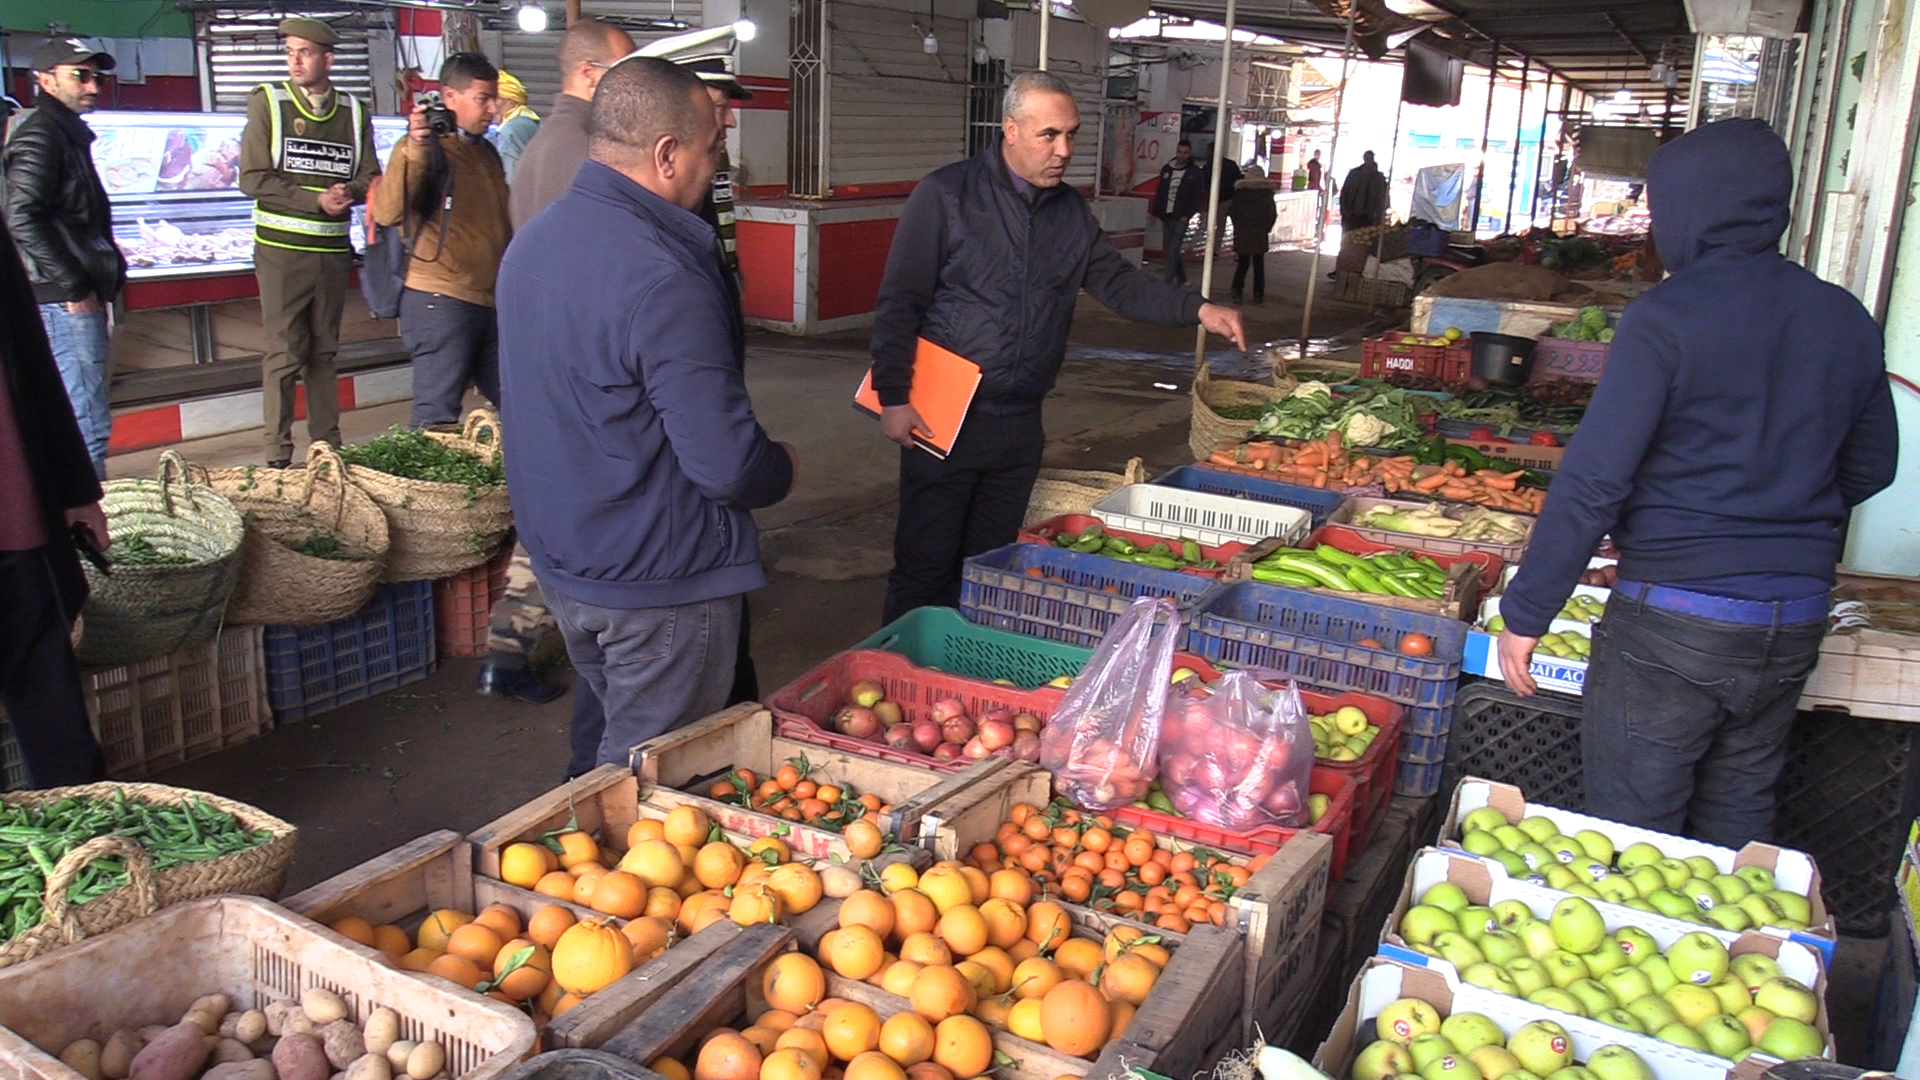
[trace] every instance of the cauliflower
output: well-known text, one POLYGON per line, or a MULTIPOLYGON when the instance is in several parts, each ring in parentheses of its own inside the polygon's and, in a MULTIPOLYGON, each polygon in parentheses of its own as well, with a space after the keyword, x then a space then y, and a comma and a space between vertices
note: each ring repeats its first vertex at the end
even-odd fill
POLYGON ((1320 381, 1308 381, 1300 384, 1287 396, 1291 398, 1303 398, 1317 396, 1328 399, 1332 398, 1332 391, 1329 385, 1320 381))
POLYGON ((1339 425, 1344 441, 1350 446, 1367 447, 1378 445, 1393 429, 1388 423, 1370 414, 1356 411, 1348 415, 1339 425))

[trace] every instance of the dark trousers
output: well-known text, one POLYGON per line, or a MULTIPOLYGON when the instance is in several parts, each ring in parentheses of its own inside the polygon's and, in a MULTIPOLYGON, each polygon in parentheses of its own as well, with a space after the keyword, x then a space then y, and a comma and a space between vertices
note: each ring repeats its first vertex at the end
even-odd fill
POLYGON ((952 453, 943 460, 917 448, 901 450, 899 513, 894 546, 895 564, 888 581, 884 618, 888 623, 918 606, 956 606, 959 597, 962 563, 966 558, 1016 541, 1040 465, 1045 439, 1038 406, 1015 416, 982 415, 977 409, 968 415, 952 453))
POLYGON ((406 289, 402 296, 399 320, 402 340, 411 355, 414 402, 409 422, 414 429, 460 421, 461 403, 469 383, 476 385, 487 400, 497 407, 500 397, 495 309, 441 295, 406 289))
POLYGON ((1592 657, 1583 689, 1583 748, 1587 814, 1736 849, 1770 835, 1775 815, 1774 788, 1785 761, 1787 739, 1804 683, 1817 663, 1826 620, 1768 627, 1734 624, 1654 608, 1615 592, 1594 634, 1592 657))
POLYGON ((1236 300, 1242 297, 1244 285, 1250 266, 1252 270, 1254 296, 1256 300, 1264 299, 1265 283, 1264 253, 1240 253, 1238 257, 1236 269, 1232 282, 1232 295, 1236 300))
POLYGON ((339 397, 336 370, 339 331, 353 259, 352 252, 306 252, 257 243, 254 252, 267 350, 262 362, 265 453, 269 460, 288 460, 293 454, 292 430, 297 382, 305 385, 310 439, 339 445, 339 397))
POLYGON ((595 764, 628 764, 632 748, 722 709, 734 679, 741 599, 738 595, 664 608, 618 609, 595 607, 558 594, 548 597, 579 679, 587 683, 602 703, 602 731, 595 764))
POLYGON ((6 618, 0 618, 0 699, 33 788, 83 784, 104 776, 104 761, 93 734, 83 695, 80 671, 69 640, 71 624, 61 606, 47 552, 44 548, 21 552, 0 552, 0 596, 7 597, 6 618))

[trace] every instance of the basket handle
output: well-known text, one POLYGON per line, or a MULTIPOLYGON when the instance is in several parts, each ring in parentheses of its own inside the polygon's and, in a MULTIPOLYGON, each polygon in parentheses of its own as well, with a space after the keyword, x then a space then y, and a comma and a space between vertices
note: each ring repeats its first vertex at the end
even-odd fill
POLYGON ((1148 478, 1143 459, 1139 457, 1134 457, 1129 459, 1123 473, 1123 483, 1127 485, 1144 483, 1148 478))
POLYGON ((344 464, 333 447, 323 441, 317 440, 309 444, 303 469, 305 487, 300 499, 302 507, 311 510, 316 486, 326 483, 333 492, 333 528, 337 532, 344 518, 347 483, 344 464), (327 476, 324 480, 319 474, 322 467, 326 468, 327 476))
POLYGON ((492 410, 484 408, 475 408, 465 418, 460 437, 466 441, 480 443, 491 446, 496 451, 501 449, 499 428, 500 422, 498 414, 492 410), (484 440, 480 437, 483 433, 488 437, 484 440))
POLYGON ((150 856, 143 846, 125 837, 110 834, 89 840, 62 857, 47 878, 43 901, 43 925, 58 925, 65 943, 72 944, 82 939, 85 934, 70 909, 68 889, 85 868, 99 858, 119 856, 124 859, 131 887, 138 902, 139 918, 151 914, 158 907, 150 856))
POLYGON ((1198 397, 1211 380, 1210 362, 1202 359, 1197 364, 1192 387, 1193 394, 1198 397))
POLYGON ((173 485, 178 482, 184 489, 189 508, 198 511, 198 504, 189 464, 176 450, 166 449, 161 452, 156 472, 156 478, 161 485, 163 506, 168 516, 179 516, 174 507, 173 485))

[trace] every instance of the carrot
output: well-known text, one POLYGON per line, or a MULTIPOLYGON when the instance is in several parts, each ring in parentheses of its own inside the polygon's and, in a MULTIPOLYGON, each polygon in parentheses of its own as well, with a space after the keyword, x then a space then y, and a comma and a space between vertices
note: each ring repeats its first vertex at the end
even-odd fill
POLYGON ((1439 488, 1438 494, 1443 498, 1458 501, 1470 501, 1475 493, 1470 488, 1456 484, 1449 484, 1439 488))
POLYGON ((1328 456, 1323 448, 1315 446, 1310 446, 1299 453, 1294 459, 1294 463, 1298 465, 1309 465, 1318 466, 1326 464, 1328 460, 1328 456))
POLYGON ((1411 486, 1415 491, 1429 492, 1449 484, 1451 478, 1446 472, 1438 472, 1414 482, 1411 486))
POLYGON ((1515 490, 1518 481, 1502 476, 1494 477, 1481 477, 1479 482, 1487 488, 1502 491, 1510 491, 1515 490))
POLYGON ((1218 450, 1211 454, 1208 459, 1209 463, 1235 467, 1241 464, 1236 455, 1231 452, 1223 450, 1218 450))

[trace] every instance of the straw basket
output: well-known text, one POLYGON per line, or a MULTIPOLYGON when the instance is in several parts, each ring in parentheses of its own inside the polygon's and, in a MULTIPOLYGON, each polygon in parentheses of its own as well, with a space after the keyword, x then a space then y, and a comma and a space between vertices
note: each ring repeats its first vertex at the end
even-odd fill
POLYGON ((1276 367, 1273 382, 1267 383, 1212 379, 1209 364, 1203 361, 1199 366, 1192 385, 1192 416, 1188 448, 1196 461, 1204 460, 1224 444, 1239 442, 1252 433, 1254 422, 1226 418, 1217 412, 1219 408, 1266 404, 1284 399, 1297 385, 1296 381, 1284 375, 1280 367, 1276 367))
MULTIPOLYGON (((462 484, 413 480, 347 464, 344 469, 349 480, 368 495, 387 517, 390 546, 381 582, 396 583, 448 577, 487 561, 497 552, 514 522, 506 486, 474 489, 462 484)), ((428 433, 430 437, 480 457, 499 453, 497 417, 481 409, 469 415, 461 433, 428 433), (482 441, 489 429, 493 441, 482 441)))
POLYGON ((102 933, 174 904, 221 893, 246 893, 272 898, 281 891, 297 834, 293 825, 243 803, 200 792, 157 784, 104 782, 85 785, 8 793, 0 798, 5 805, 49 805, 64 799, 108 799, 121 792, 127 799, 174 807, 193 800, 234 816, 244 830, 270 832, 273 838, 260 846, 208 860, 181 864, 156 872, 145 849, 127 837, 112 835, 93 838, 68 852, 47 876, 42 922, 0 945, 0 968, 17 964, 90 936, 102 933), (123 858, 129 879, 126 885, 77 906, 69 906, 68 888, 93 861, 105 858, 123 858))
POLYGON ((78 655, 83 666, 103 667, 137 663, 210 638, 218 631, 239 572, 244 525, 240 513, 229 500, 209 487, 189 481, 187 464, 175 451, 162 453, 156 478, 107 482, 101 502, 113 538, 141 535, 159 552, 191 561, 164 565, 115 564, 109 575, 85 563, 91 591, 84 610, 85 624, 78 655))
POLYGON ((389 546, 387 517, 366 493, 345 480, 345 468, 332 447, 321 441, 310 444, 304 467, 281 470, 252 467, 200 470, 206 483, 230 499, 241 512, 246 525, 239 578, 226 612, 229 623, 307 626, 327 623, 358 611, 371 598, 383 570, 389 546), (338 557, 322 558, 297 549, 317 532, 331 535, 339 545, 338 557))
POLYGON ((1041 469, 1032 491, 1023 524, 1031 525, 1063 515, 1083 515, 1091 512, 1093 504, 1122 486, 1145 482, 1147 475, 1142 459, 1137 457, 1129 460, 1123 473, 1083 470, 1041 469))

